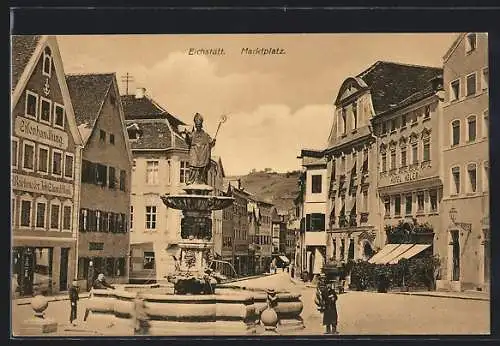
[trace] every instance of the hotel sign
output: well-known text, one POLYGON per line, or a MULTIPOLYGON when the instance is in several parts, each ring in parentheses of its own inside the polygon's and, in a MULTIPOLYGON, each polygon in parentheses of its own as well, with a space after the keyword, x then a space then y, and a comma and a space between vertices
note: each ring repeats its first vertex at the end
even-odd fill
POLYGON ((43 124, 41 124, 23 117, 17 117, 15 123, 15 134, 20 137, 26 138, 40 143, 57 147, 61 149, 67 149, 68 145, 68 136, 66 132, 51 127, 43 124))
POLYGON ((73 185, 69 183, 61 182, 35 177, 22 175, 13 173, 12 176, 12 188, 15 189, 37 193, 53 195, 70 198, 74 197, 73 196, 73 185))
POLYGON ((395 184, 414 181, 419 179, 419 172, 417 171, 412 171, 401 174, 392 175, 390 178, 390 182, 391 184, 395 184))

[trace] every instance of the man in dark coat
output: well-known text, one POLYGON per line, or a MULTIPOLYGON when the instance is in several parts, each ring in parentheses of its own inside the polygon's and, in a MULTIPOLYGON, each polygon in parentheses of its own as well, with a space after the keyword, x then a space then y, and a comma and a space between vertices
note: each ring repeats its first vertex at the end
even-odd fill
POLYGON ((335 289, 332 284, 327 284, 325 274, 321 274, 319 280, 316 293, 315 302, 320 312, 323 313, 323 323, 326 327, 326 334, 338 334, 337 329, 338 318, 336 306, 336 302, 338 297, 335 289))
POLYGON ((115 289, 115 287, 106 282, 104 275, 103 273, 99 274, 97 279, 94 281, 93 286, 94 289, 115 289))
POLYGON ((79 292, 78 281, 74 280, 69 290, 69 297, 71 306, 70 319, 70 323, 74 325, 76 324, 74 322, 77 318, 77 303, 79 299, 79 292))

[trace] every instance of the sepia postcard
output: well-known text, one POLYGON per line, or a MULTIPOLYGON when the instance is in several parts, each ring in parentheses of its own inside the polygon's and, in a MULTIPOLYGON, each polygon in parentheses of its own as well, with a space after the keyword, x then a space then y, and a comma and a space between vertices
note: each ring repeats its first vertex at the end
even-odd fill
POLYGON ((200 336, 323 336, 327 338, 363 335, 490 335, 489 97, 488 34, 483 32, 447 33, 219 34, 54 35, 11 35, 11 332, 13 337, 200 336))

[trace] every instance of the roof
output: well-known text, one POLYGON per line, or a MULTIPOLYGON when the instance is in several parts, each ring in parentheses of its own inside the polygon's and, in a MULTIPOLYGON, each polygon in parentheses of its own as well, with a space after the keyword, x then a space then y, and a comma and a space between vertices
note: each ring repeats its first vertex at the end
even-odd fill
POLYGON ((88 128, 93 128, 96 120, 97 119, 110 87, 115 77, 115 73, 108 73, 106 74, 71 74, 66 76, 66 80, 74 108, 76 121, 80 129, 82 124, 83 125, 88 128))
POLYGON ((370 88, 373 106, 376 114, 390 109, 410 96, 429 87, 430 80, 442 74, 443 69, 439 67, 435 67, 414 65, 383 61, 378 61, 355 77, 361 78, 366 84, 370 88))
POLYGON ((42 37, 41 35, 12 35, 11 38, 11 73, 12 79, 11 90, 14 90, 20 78, 36 48, 42 37))
MULTIPOLYGON (((141 134, 137 140, 131 141, 131 145, 132 149, 166 149, 172 147, 172 137, 171 131, 165 118, 163 121, 154 121, 142 122, 138 123, 139 130, 141 134)), ((187 144, 184 144, 186 149, 187 149, 187 144)))
POLYGON ((178 125, 187 125, 179 119, 168 112, 156 102, 147 96, 140 98, 136 98, 135 95, 122 95, 121 98, 126 120, 139 119, 167 119, 175 130, 178 125))
POLYGON ((462 40, 466 35, 466 33, 459 33, 454 41, 443 57, 443 61, 446 62, 455 50, 459 45, 462 40))

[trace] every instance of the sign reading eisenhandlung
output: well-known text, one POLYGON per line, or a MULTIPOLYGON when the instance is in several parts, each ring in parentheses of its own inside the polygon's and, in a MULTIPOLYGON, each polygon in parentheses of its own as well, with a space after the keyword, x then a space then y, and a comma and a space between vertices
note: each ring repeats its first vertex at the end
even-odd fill
POLYGON ((12 173, 12 188, 36 193, 40 193, 54 195, 71 198, 73 195, 73 185, 68 183, 54 181, 37 177, 28 176, 12 173))
POLYGON ((56 129, 46 125, 41 124, 23 117, 17 117, 15 123, 15 132, 17 136, 25 138, 48 145, 55 146, 61 149, 67 149, 68 145, 68 137, 67 133, 61 130, 56 129))

